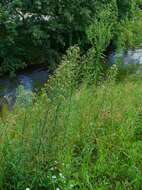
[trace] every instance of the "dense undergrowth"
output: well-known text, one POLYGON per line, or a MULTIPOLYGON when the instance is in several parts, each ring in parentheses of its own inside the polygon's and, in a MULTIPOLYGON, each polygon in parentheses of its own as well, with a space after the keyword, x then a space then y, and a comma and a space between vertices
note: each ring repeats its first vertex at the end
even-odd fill
POLYGON ((22 104, 22 97, 19 98, 13 112, 8 113, 2 119, 0 125, 0 189, 7 190, 22 190, 28 188, 35 190, 115 190, 142 189, 142 158, 141 154, 142 148, 142 126, 141 128, 142 112, 141 106, 142 98, 142 85, 140 77, 134 79, 132 75, 128 76, 120 82, 117 78, 120 76, 119 71, 115 65, 108 71, 105 78, 101 75, 97 83, 92 81, 92 77, 91 67, 85 62, 89 63, 90 57, 82 58, 79 53, 79 49, 75 47, 69 50, 67 54, 63 59, 62 63, 54 75, 49 80, 47 84, 40 94, 33 97, 33 101, 29 101, 27 106, 22 106, 26 104, 24 95, 24 104, 22 104), (86 69, 91 74, 86 76, 86 69))

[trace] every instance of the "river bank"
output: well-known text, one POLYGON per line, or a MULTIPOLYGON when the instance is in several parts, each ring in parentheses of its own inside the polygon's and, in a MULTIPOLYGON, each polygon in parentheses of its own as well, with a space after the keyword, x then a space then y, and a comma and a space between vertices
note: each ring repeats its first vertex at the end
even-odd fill
MULTIPOLYGON (((24 90, 28 92, 36 92, 47 82, 48 78, 51 73, 47 68, 46 66, 33 65, 33 66, 27 68, 19 71, 19 72, 16 73, 15 77, 11 77, 7 75, 5 76, 0 77, 0 96, 3 97, 9 98, 12 105, 13 105, 15 101, 16 97, 16 91, 19 86, 23 86, 24 90)), ((121 65, 125 71, 126 72, 130 72, 130 66, 131 68, 131 72, 134 73, 140 74, 142 69, 141 69, 140 65, 142 65, 142 49, 137 49, 133 50, 129 50, 126 52, 122 51, 118 53, 112 52, 109 54, 107 62, 108 62, 108 65, 111 65, 117 63, 119 60, 119 65, 121 65)))

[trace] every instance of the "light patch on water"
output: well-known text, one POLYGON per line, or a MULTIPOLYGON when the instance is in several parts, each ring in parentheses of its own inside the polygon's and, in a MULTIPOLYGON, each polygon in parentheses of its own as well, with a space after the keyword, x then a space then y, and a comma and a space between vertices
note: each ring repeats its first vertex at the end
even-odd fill
POLYGON ((24 75, 20 75, 19 78, 20 85, 22 85, 26 91, 32 91, 33 89, 33 80, 28 76, 24 75))
POLYGON ((134 50, 129 50, 127 51, 128 52, 122 51, 118 53, 114 52, 110 54, 109 58, 109 62, 112 64, 113 64, 118 61, 119 61, 123 64, 125 65, 132 64, 140 64, 141 66, 142 62, 142 49, 136 49, 134 50))
POLYGON ((28 72, 23 72, 23 73, 16 76, 16 78, 12 79, 7 76, 8 77, 4 77, 0 78, 0 96, 5 98, 7 100, 10 107, 13 107, 14 103, 18 101, 23 104, 30 104, 30 101, 31 103, 33 97, 32 96, 33 92, 37 91, 39 89, 44 85, 48 78, 48 72, 47 70, 37 69, 39 70, 35 70, 28 72))

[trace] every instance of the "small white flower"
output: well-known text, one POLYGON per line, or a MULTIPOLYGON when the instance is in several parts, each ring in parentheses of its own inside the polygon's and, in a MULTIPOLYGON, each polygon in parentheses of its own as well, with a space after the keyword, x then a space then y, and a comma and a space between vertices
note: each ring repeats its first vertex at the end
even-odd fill
POLYGON ((62 179, 66 179, 65 178, 62 173, 59 173, 59 175, 62 179))
POLYGON ((57 187, 56 190, 60 190, 61 189, 57 187))
POLYGON ((49 170, 54 171, 54 168, 53 167, 49 170))
POLYGON ((30 190, 31 189, 27 187, 26 190, 30 190))
POLYGON ((59 173, 59 176, 62 177, 64 175, 61 173, 59 173))
POLYGON ((52 177, 53 181, 54 180, 57 178, 54 174, 52 177))
POLYGON ((72 184, 70 184, 70 188, 73 188, 75 186, 72 184))

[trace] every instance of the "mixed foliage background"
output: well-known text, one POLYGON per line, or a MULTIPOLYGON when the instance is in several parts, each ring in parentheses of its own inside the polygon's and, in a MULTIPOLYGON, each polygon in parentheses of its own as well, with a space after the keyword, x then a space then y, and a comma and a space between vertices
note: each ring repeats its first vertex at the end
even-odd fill
MULTIPOLYGON (((108 47, 112 46, 116 48, 116 44, 128 47, 129 45, 133 46, 139 42, 139 39, 133 39, 133 33, 137 33, 137 30, 141 30, 142 26, 141 21, 141 13, 140 9, 141 1, 137 0, 85 0, 9 0, 0 0, 0 73, 5 73, 7 72, 12 74, 17 70, 35 64, 45 65, 55 68, 65 50, 70 46, 77 44, 80 46, 82 53, 89 49, 92 45, 86 31, 87 31, 89 26, 92 25, 98 24, 100 20, 105 23, 105 27, 110 26, 110 35, 104 47, 103 45, 103 52, 108 47), (100 14, 103 11, 107 13, 100 14)), ((101 25, 100 28, 94 29, 95 35, 98 36, 101 29, 101 25)))

